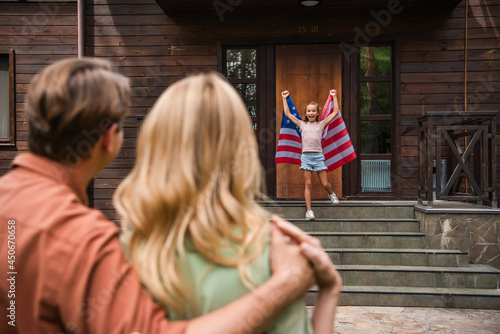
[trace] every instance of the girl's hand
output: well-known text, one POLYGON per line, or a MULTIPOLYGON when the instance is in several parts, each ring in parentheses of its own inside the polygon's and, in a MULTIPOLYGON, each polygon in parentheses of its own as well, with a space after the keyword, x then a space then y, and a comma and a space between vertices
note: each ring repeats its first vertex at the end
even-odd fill
POLYGON ((337 91, 335 89, 331 89, 333 90, 330 90, 330 96, 331 94, 334 98, 337 94, 337 91))
POLYGON ((285 99, 289 96, 289 92, 286 90, 281 93, 283 99, 285 99))

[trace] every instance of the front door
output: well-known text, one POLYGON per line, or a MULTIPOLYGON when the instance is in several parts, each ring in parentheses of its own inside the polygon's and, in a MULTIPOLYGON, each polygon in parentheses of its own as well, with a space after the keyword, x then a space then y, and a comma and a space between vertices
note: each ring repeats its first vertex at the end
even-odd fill
MULTIPOLYGON (((328 97, 330 89, 338 90, 339 102, 341 106, 342 87, 341 76, 341 51, 338 45, 328 44, 306 45, 277 45, 275 50, 276 64, 276 131, 278 135, 280 128, 283 108, 281 94, 282 90, 288 90, 300 115, 303 119, 305 105, 309 102, 314 101, 320 105, 320 113, 328 97)), ((284 199, 304 199, 304 176, 298 165, 280 164, 276 166, 276 197, 284 199)), ((328 179, 338 197, 342 197, 342 188, 341 167, 328 174, 328 179)), ((312 199, 327 199, 327 194, 320 184, 317 176, 313 176, 312 199)))
MULTIPOLYGON (((399 183, 393 181, 393 177, 397 162, 394 158, 394 150, 399 139, 394 136, 395 97, 396 77, 394 72, 393 45, 384 45, 364 47, 354 52, 346 52, 337 44, 267 45, 247 46, 222 46, 220 50, 222 56, 219 70, 223 73, 239 92, 248 108, 258 142, 261 162, 266 173, 267 192, 272 198, 285 199, 302 199, 304 195, 304 176, 297 165, 283 164, 275 165, 274 158, 282 116, 282 105, 281 92, 288 89, 298 111, 302 116, 306 102, 316 101, 322 107, 327 99, 329 90, 333 88, 338 90, 339 103, 358 158, 348 164, 328 174, 328 179, 338 197, 364 199, 397 197, 399 183), (344 168, 344 181, 342 183, 342 168, 344 168), (345 66, 342 72, 342 65, 343 60, 345 66), (346 100, 342 104, 342 95, 346 100)), ((326 194, 318 182, 317 177, 313 177, 313 199, 324 199, 326 194)))

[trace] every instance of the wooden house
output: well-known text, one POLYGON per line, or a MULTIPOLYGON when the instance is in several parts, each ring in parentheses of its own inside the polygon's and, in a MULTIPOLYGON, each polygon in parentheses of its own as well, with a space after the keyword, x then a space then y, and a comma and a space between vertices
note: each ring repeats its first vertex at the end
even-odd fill
MULTIPOLYGON (((417 200, 433 171, 433 156, 427 161, 425 185, 419 171, 419 154, 425 153, 426 146, 419 148, 420 135, 418 118, 429 112, 444 112, 455 115, 465 112, 499 111, 500 104, 500 0, 341 0, 305 1, 309 5, 320 2, 317 6, 305 6, 294 0, 150 0, 0 1, 0 173, 4 175, 17 152, 27 151, 27 128, 24 102, 31 78, 44 67, 59 59, 79 56, 102 57, 114 63, 120 72, 130 78, 133 89, 133 100, 125 125, 125 141, 118 158, 95 179, 89 188, 91 205, 102 210, 112 219, 116 218, 111 202, 112 192, 133 166, 139 123, 165 88, 182 77, 202 71, 218 71, 224 74, 241 94, 251 114, 260 150, 260 157, 265 170, 268 196, 277 199, 290 199, 303 197, 303 178, 296 165, 276 165, 274 159, 282 113, 280 91, 289 89, 297 107, 314 100, 323 105, 331 88, 338 89, 344 118, 358 158, 328 175, 335 191, 343 199, 417 200)), ((495 113, 490 113, 487 140, 497 139, 494 147, 486 149, 490 168, 486 173, 486 203, 495 206, 500 183, 498 176, 498 128, 495 113)), ((437 166, 441 175, 450 177, 453 171, 451 159, 437 166)), ((318 199, 324 195, 316 183, 313 195, 318 199)), ((471 160, 483 159, 481 153, 470 153, 471 160)), ((458 187, 467 192, 472 187, 462 182, 458 187)), ((466 135, 458 139, 464 148, 468 140, 466 135)))

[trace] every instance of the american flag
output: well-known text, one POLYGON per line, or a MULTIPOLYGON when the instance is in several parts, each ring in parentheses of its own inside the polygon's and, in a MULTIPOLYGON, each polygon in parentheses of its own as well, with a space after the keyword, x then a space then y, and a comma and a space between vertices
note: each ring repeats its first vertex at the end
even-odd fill
MULTIPOLYGON (((344 122, 340 112, 325 129, 322 142, 323 155, 325 156, 325 163, 328 173, 356 158, 356 155, 344 122)), ((301 158, 302 148, 300 130, 293 122, 286 117, 283 109, 283 114, 279 136, 279 140, 275 159, 275 163, 289 163, 301 165, 301 158)), ((326 118, 334 109, 333 97, 330 94, 324 106, 320 120, 326 118)), ((292 114, 300 120, 301 118, 293 104, 291 97, 287 96, 287 103, 292 114)))
MULTIPOLYGON (((282 115, 282 119, 278 145, 275 159, 275 163, 289 163, 301 165, 302 144, 301 139, 300 128, 291 121, 285 114, 283 109, 282 115)), ((296 109, 290 96, 287 96, 287 102, 290 111, 297 119, 302 120, 296 109)))
MULTIPOLYGON (((355 159, 356 155, 342 116, 340 110, 339 113, 327 127, 325 128, 323 136, 322 145, 323 154, 325 157, 325 165, 328 167, 327 172, 330 172, 355 159)), ((330 94, 324 106, 320 120, 324 119, 333 111, 334 107, 333 97, 330 94)))

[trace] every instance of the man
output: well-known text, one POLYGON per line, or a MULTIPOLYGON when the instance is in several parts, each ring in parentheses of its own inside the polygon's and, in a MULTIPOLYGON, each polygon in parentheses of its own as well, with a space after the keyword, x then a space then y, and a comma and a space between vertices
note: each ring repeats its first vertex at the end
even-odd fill
POLYGON ((46 68, 33 79, 27 99, 27 114, 29 118, 29 153, 20 154, 13 162, 12 170, 0 179, 0 255, 0 269, 4 277, 0 282, 0 332, 5 333, 235 333, 259 332, 267 326, 281 310, 299 296, 303 295, 312 284, 314 277, 320 286, 322 282, 340 287, 340 278, 326 255, 315 241, 281 220, 276 222, 296 242, 288 243, 277 227, 273 231, 271 259, 273 274, 270 280, 247 295, 221 309, 188 322, 169 322, 162 307, 154 302, 142 289, 138 276, 126 259, 118 237, 118 228, 99 211, 88 208, 85 189, 91 179, 117 156, 123 140, 123 132, 119 124, 127 112, 131 89, 126 78, 112 71, 108 62, 91 59, 66 59, 46 68), (316 267, 314 273, 307 260, 316 267))

